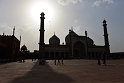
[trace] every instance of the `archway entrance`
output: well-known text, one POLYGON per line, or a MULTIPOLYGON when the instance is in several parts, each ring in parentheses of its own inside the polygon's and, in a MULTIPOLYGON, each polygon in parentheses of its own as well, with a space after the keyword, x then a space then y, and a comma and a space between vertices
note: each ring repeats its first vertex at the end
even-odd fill
POLYGON ((54 52, 50 52, 50 59, 55 59, 54 54, 54 52))
POLYGON ((78 58, 79 56, 79 52, 76 48, 73 53, 74 53, 74 57, 78 58))
POLYGON ((49 59, 49 52, 45 52, 45 59, 49 59))
POLYGON ((80 41, 78 41, 74 43, 73 50, 73 56, 76 58, 80 58, 78 57, 83 58, 86 56, 86 52, 84 44, 80 41))

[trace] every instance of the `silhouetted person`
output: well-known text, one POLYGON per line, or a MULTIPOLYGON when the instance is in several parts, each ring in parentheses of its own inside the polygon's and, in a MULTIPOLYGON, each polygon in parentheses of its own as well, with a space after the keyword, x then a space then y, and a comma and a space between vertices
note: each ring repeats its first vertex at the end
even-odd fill
POLYGON ((40 65, 45 65, 45 58, 42 58, 40 59, 39 60, 40 65))
POLYGON ((42 61, 43 63, 42 59, 39 59, 39 64, 42 65, 42 61))
POLYGON ((45 58, 42 58, 42 62, 44 66, 45 64, 45 58))
POLYGON ((32 57, 32 62, 34 58, 35 57, 32 57))
POLYGON ((63 61, 63 57, 62 60, 62 66, 64 64, 63 61))
POLYGON ((106 65, 105 53, 103 56, 103 64, 105 64, 106 65))
POLYGON ((98 54, 98 61, 97 65, 101 65, 100 58, 98 54))
POLYGON ((24 64, 25 61, 23 57, 22 61, 24 64))
POLYGON ((60 59, 58 57, 58 61, 57 65, 62 65, 60 63, 60 59))
POLYGON ((22 62, 22 60, 23 59, 19 58, 19 62, 22 62))

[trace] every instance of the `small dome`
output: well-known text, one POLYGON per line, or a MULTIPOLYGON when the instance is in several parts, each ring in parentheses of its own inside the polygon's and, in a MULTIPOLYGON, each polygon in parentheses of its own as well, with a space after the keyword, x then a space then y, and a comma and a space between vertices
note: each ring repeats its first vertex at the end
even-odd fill
POLYGON ((60 43, 60 39, 54 34, 49 40, 49 44, 52 45, 59 45, 60 43))
POLYGON ((42 13, 40 15, 44 16, 45 15, 44 12, 40 12, 42 13))
POLYGON ((21 51, 27 51, 27 48, 24 44, 21 48, 21 51))
POLYGON ((88 45, 91 45, 89 46, 94 45, 94 41, 90 38, 88 36, 87 41, 88 45))
POLYGON ((102 20, 104 21, 102 22, 106 24, 106 20, 102 20))
POLYGON ((69 30, 69 32, 70 34, 69 33, 65 38, 66 45, 67 44, 69 44, 70 40, 70 36, 71 33, 71 37, 78 37, 78 36, 73 30, 69 30))

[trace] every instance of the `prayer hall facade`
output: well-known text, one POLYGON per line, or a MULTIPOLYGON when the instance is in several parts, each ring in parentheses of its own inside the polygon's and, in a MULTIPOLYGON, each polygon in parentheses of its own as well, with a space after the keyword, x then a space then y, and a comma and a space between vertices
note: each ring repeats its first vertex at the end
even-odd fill
POLYGON ((49 44, 45 44, 44 41, 44 35, 45 31, 44 24, 45 15, 42 11, 41 15, 40 20, 41 18, 40 28, 39 32, 40 30, 39 46, 39 58, 45 57, 43 58, 48 59, 63 58, 67 59, 72 58, 80 58, 95 59, 99 57, 101 57, 101 58, 106 55, 106 56, 110 56, 110 48, 108 36, 106 20, 103 21, 103 27, 104 37, 105 45, 101 46, 95 45, 93 40, 89 37, 87 35, 87 31, 85 31, 85 35, 83 36, 79 35, 72 29, 69 30, 69 32, 65 38, 65 44, 60 44, 60 40, 54 32, 54 34, 49 40, 49 44))

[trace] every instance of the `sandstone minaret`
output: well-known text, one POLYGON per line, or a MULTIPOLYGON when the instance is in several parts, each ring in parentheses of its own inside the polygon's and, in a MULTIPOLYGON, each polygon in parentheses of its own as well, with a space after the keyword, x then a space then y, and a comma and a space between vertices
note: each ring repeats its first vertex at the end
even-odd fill
POLYGON ((107 27, 106 20, 104 20, 103 23, 104 36, 105 44, 106 51, 106 55, 109 56, 110 54, 110 50, 109 45, 110 47, 108 37, 107 27))
POLYGON ((39 32, 40 31, 39 46, 39 58, 43 58, 44 56, 44 45, 45 47, 44 38, 44 30, 45 32, 44 27, 44 21, 45 17, 44 16, 45 14, 43 12, 39 15, 41 15, 40 20, 41 18, 40 28, 39 32))

